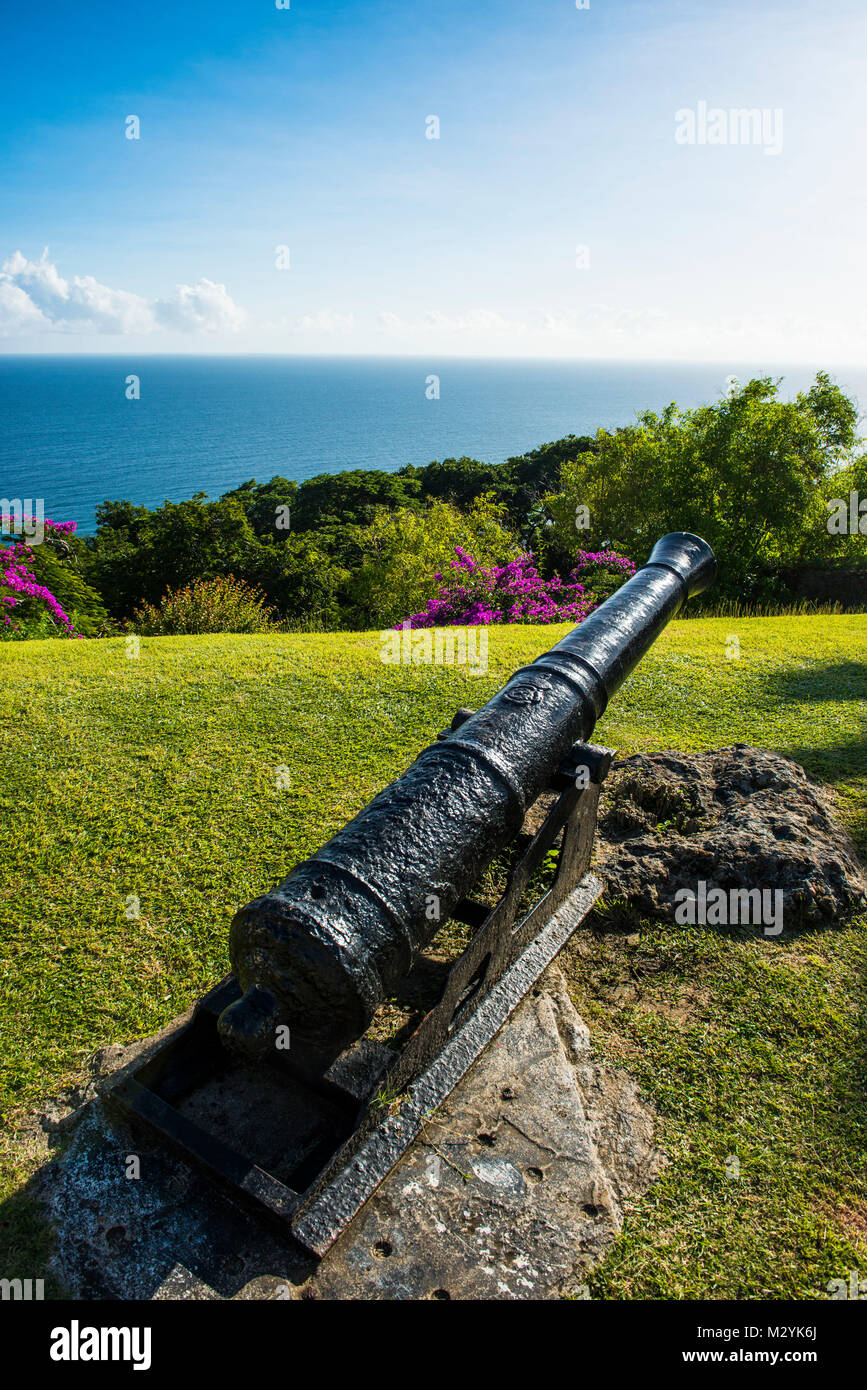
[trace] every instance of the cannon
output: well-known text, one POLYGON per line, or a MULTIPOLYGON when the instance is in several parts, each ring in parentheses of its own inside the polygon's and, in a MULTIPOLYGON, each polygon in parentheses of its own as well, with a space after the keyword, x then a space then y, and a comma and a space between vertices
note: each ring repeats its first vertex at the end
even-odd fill
POLYGON ((275 1029, 284 1024, 311 1055, 330 1060, 365 1031, 375 1012, 490 862, 519 832, 527 812, 576 741, 587 740, 610 698, 685 599, 708 584, 716 567, 709 547, 696 536, 672 533, 657 543, 645 567, 549 652, 515 674, 483 709, 466 717, 446 739, 424 750, 412 765, 310 859, 295 868, 279 886, 240 910, 230 928, 232 968, 245 993, 223 1013, 218 1027, 226 1044, 257 1057, 272 1049, 275 1029))
POLYGON ((113 1090, 111 1098, 132 1118, 143 1121, 233 1189, 288 1225, 294 1239, 321 1255, 362 1205, 593 906, 603 886, 589 871, 599 793, 614 752, 587 742, 610 699, 684 602, 713 582, 717 564, 706 541, 684 532, 659 539, 644 567, 557 645, 518 671, 480 711, 458 710, 450 727, 344 828, 277 886, 240 909, 231 922, 229 952, 233 972, 200 1000, 190 1021, 113 1090), (475 934, 448 970, 439 997, 400 1050, 369 1042, 366 1033, 383 1001, 399 993, 443 925, 451 918, 470 926, 475 934), (275 1090, 274 1112, 291 1097, 288 1126, 268 1124, 239 1152, 237 1137, 204 1129, 189 1099, 234 1069, 243 1089, 267 1074, 275 1090), (480 876, 498 855, 517 850, 503 893, 492 908, 469 896, 480 876), (558 853, 555 879, 527 911, 525 897, 552 848, 558 853))

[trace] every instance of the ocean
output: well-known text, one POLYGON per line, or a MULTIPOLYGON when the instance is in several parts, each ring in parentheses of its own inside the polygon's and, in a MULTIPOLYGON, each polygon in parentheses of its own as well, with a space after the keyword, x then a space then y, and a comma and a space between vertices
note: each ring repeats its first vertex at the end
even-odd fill
MULTIPOLYGON (((570 433, 580 435, 631 423, 641 409, 660 409, 673 400, 686 407, 712 401, 725 391, 728 376, 782 375, 785 397, 809 386, 814 370, 745 364, 639 363, 396 358, 127 356, 0 356, 0 498, 43 499, 47 518, 77 521, 80 535, 94 530, 96 507, 107 497, 153 506, 167 500, 179 501, 201 491, 214 498, 249 478, 266 481, 276 474, 300 481, 320 473, 359 468, 387 470, 465 455, 494 464, 570 433)), ((867 369, 836 369, 831 375, 858 400, 867 401, 867 369)))

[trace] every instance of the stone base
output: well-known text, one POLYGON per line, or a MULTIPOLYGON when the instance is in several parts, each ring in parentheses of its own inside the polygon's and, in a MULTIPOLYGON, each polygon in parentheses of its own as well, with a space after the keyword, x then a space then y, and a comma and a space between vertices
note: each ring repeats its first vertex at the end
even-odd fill
MULTIPOLYGON (((582 1295, 585 1276, 620 1230, 624 1203, 647 1189, 665 1159, 653 1145, 653 1113, 626 1074, 591 1059, 587 1029, 571 1004, 560 970, 550 967, 348 1229, 319 1264, 254 1214, 241 1210, 171 1154, 156 1149, 109 1115, 98 1097, 59 1123, 72 1135, 61 1156, 42 1170, 38 1184, 57 1237, 53 1264, 57 1277, 73 1297, 121 1299, 538 1299, 582 1295)), ((154 1040, 131 1049, 109 1048, 96 1060, 104 1076, 139 1059, 154 1040)), ((44 1124, 58 1125, 57 1109, 44 1124)))

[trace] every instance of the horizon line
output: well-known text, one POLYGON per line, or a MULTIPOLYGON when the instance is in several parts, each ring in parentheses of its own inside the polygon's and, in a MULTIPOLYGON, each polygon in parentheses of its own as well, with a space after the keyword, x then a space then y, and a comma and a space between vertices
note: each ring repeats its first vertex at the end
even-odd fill
MULTIPOLYGON (((127 358, 167 358, 178 360, 199 358, 236 360, 243 359, 357 361, 443 361, 536 364, 643 366, 695 366, 724 367, 736 361, 758 363, 763 359, 738 358, 734 356, 699 358, 692 356, 677 357, 535 356, 522 357, 516 354, 422 353, 388 353, 264 352, 248 351, 232 352, 132 350, 126 353, 118 351, 14 352, 0 349, 0 363, 5 359, 88 359, 111 360, 127 358)), ((826 361, 824 366, 816 367, 819 358, 806 359, 767 359, 777 368, 815 368, 819 370, 867 370, 867 361, 837 360, 826 361)))

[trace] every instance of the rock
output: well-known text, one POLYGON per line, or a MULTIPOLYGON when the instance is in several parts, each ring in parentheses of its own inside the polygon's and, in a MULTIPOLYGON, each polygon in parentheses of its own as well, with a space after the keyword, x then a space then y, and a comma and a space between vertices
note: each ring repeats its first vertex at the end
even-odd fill
POLYGON ((198 1278, 182 1264, 177 1264, 153 1295, 153 1301, 222 1301, 220 1296, 215 1290, 198 1278))
POLYGON ((622 1202, 646 1190, 665 1159, 653 1145, 653 1114, 625 1073, 591 1060, 588 1031, 570 1001, 562 974, 552 966, 430 1123, 403 1163, 391 1174, 323 1262, 311 1284, 319 1297, 365 1299, 543 1299, 563 1295, 582 1296, 583 1279, 622 1227, 622 1202))
POLYGON ((837 821, 829 794, 809 780, 802 767, 790 758, 741 744, 705 753, 637 755, 614 764, 603 791, 597 841, 597 861, 611 897, 621 897, 648 915, 673 919, 678 889, 696 890, 701 880, 710 888, 782 890, 785 927, 827 926, 846 917, 867 901, 867 885, 853 845, 837 821))

